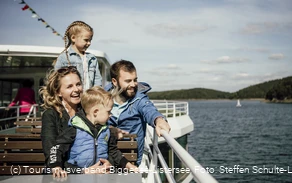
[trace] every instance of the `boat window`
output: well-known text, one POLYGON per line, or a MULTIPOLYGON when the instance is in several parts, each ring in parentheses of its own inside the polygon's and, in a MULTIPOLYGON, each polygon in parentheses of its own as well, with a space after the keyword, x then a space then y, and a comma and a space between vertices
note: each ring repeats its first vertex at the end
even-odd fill
POLYGON ((0 56, 1 64, 0 66, 3 67, 48 67, 52 66, 52 64, 55 58, 53 57, 41 57, 23 56, 0 56))
POLYGON ((97 57, 99 65, 99 68, 102 78, 104 78, 103 81, 103 86, 107 85, 111 80, 110 73, 109 71, 110 67, 109 62, 105 59, 107 58, 101 57, 97 57))
MULTIPOLYGON (((19 88, 19 84, 22 79, 28 78, 32 78, 35 83, 34 89, 36 94, 36 98, 37 102, 41 101, 39 98, 38 93, 39 87, 43 85, 43 78, 45 78, 46 74, 49 70, 53 68, 52 64, 57 57, 52 57, 48 55, 32 56, 26 54, 21 56, 0 56, 0 84, 1 88, 0 95, 1 93, 0 100, 0 106, 7 106, 11 101, 14 98, 13 93, 13 88, 19 88), (13 85, 16 83, 16 86, 13 85)), ((99 69, 101 73, 103 80, 103 87, 111 80, 109 71, 110 65, 106 58, 101 57, 97 57, 99 64, 99 69)))
POLYGON ((15 79, 5 79, 0 81, 0 101, 1 107, 5 107, 8 106, 15 97, 19 88, 22 87, 22 84, 21 84, 23 80, 15 79))

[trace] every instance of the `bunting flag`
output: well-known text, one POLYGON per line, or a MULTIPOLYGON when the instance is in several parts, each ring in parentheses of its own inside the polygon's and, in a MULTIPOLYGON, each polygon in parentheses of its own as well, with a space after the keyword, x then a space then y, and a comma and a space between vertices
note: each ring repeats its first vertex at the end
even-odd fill
POLYGON ((24 10, 25 10, 29 8, 29 7, 30 6, 26 5, 21 9, 24 10))
POLYGON ((63 40, 63 36, 60 34, 52 27, 42 18, 23 0, 20 0, 22 1, 18 3, 20 4, 24 4, 24 7, 22 9, 23 11, 27 10, 27 9, 31 11, 32 15, 32 18, 37 18, 37 20, 42 22, 45 26, 47 28, 51 29, 52 33, 56 35, 61 37, 63 40))

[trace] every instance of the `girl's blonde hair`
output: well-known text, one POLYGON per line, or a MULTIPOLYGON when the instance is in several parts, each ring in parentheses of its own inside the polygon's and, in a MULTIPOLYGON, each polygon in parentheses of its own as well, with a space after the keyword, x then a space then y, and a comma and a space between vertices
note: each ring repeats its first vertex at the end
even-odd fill
POLYGON ((113 95, 110 93, 105 91, 102 87, 98 86, 95 86, 89 89, 84 92, 81 98, 81 105, 84 110, 86 114, 88 114, 91 108, 96 105, 100 104, 105 106, 106 105, 107 105, 109 101, 113 99, 113 95))
MULTIPOLYGON (((84 22, 82 21, 75 21, 71 23, 67 28, 64 35, 65 49, 60 53, 66 52, 66 56, 68 61, 68 64, 71 65, 68 54, 68 50, 67 50, 72 43, 71 37, 72 35, 76 35, 83 31, 84 30, 91 32, 93 35, 93 28, 84 22)), ((55 65, 56 61, 57 60, 54 60, 53 65, 55 65)))
POLYGON ((48 72, 44 82, 45 84, 44 86, 40 88, 39 93, 40 97, 41 96, 44 103, 40 105, 45 109, 55 109, 59 114, 61 118, 62 116, 62 111, 64 108, 61 98, 58 96, 61 86, 60 80, 64 77, 69 74, 76 74, 79 78, 81 82, 81 77, 79 73, 76 68, 77 67, 70 66, 68 67, 63 67, 57 70, 51 70, 48 72))

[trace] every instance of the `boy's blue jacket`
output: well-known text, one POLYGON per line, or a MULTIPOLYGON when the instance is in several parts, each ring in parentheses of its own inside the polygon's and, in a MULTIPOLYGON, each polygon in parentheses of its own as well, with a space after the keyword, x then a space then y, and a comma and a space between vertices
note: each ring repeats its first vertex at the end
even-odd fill
POLYGON ((69 153, 69 156, 68 163, 75 165, 79 167, 89 167, 93 165, 98 162, 101 159, 99 158, 108 159, 108 144, 110 136, 110 132, 108 126, 105 125, 100 128, 98 133, 97 136, 94 136, 90 129, 86 124, 79 116, 75 116, 70 120, 68 125, 71 126, 75 127, 77 130, 75 140, 71 147, 71 149, 69 153))
MULTIPOLYGON (((76 114, 76 116, 70 119, 66 126, 67 126, 58 136, 55 143, 50 149, 47 166, 51 168, 58 167, 70 168, 71 172, 68 173, 78 173, 77 169, 86 167, 90 166, 101 158, 107 159, 108 156, 110 163, 114 166, 118 166, 124 168, 128 162, 128 161, 123 155, 120 150, 117 149, 117 143, 116 130, 112 128, 110 130, 108 126, 98 125, 93 125, 86 117, 84 112, 81 108, 76 114)), ((58 113, 50 113, 56 115, 58 113)))
MULTIPOLYGON (((120 113, 119 117, 111 116, 108 122, 110 126, 111 125, 126 131, 132 134, 137 134, 138 152, 138 157, 137 166, 141 163, 143 153, 144 145, 144 138, 146 134, 146 125, 147 123, 153 127, 155 127, 154 120, 159 117, 164 117, 157 109, 150 100, 146 94, 151 88, 148 84, 143 82, 138 82, 138 90, 135 96, 131 100, 130 98, 127 105, 124 110, 120 113)), ((114 85, 110 84, 105 87, 106 92, 112 90, 114 85)))

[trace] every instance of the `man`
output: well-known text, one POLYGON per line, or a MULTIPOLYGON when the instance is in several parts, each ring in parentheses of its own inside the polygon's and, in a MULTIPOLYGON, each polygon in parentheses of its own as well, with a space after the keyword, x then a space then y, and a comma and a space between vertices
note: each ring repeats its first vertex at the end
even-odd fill
POLYGON ((118 92, 114 99, 114 105, 112 111, 111 110, 112 115, 109 120, 109 124, 127 132, 131 134, 137 134, 138 152, 138 156, 137 165, 140 165, 142 158, 144 146, 144 138, 146 134, 146 123, 156 128, 156 132, 160 137, 161 133, 161 130, 170 131, 170 126, 166 121, 164 117, 157 109, 150 100, 146 94, 151 88, 147 83, 139 82, 138 84, 136 69, 132 62, 124 60, 120 60, 112 65, 110 71, 112 83, 106 86, 105 88, 107 91, 118 92))

